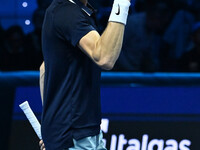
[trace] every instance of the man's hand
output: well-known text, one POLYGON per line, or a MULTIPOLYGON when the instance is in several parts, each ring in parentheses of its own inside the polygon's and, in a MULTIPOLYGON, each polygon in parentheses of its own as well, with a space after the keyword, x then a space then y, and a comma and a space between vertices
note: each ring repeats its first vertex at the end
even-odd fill
POLYGON ((40 140, 39 144, 40 150, 45 150, 45 146, 43 140, 40 140))

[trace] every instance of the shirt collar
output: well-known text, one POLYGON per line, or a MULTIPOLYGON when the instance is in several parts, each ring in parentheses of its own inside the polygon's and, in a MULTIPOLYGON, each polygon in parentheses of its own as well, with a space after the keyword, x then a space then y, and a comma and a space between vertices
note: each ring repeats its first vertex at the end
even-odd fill
POLYGON ((76 4, 80 7, 81 7, 82 10, 89 16, 91 16, 94 12, 95 14, 95 9, 88 3, 86 7, 82 2, 79 1, 81 0, 70 0, 70 1, 75 3, 76 4))

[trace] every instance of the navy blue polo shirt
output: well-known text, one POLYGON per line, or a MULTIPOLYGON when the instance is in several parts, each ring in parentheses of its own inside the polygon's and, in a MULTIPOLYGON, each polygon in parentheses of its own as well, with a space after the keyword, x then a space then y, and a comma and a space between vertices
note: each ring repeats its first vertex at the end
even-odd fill
POLYGON ((45 64, 44 100, 42 119, 42 136, 45 144, 46 150, 62 150, 73 146, 73 139, 78 140, 88 136, 93 136, 99 134, 100 128, 101 117, 100 94, 100 68, 85 54, 80 50, 77 46, 81 38, 91 31, 96 29, 95 22, 93 16, 94 16, 92 8, 86 7, 78 0, 74 0, 75 4, 66 0, 54 0, 47 10, 46 13, 43 25, 42 38, 42 46, 45 64))

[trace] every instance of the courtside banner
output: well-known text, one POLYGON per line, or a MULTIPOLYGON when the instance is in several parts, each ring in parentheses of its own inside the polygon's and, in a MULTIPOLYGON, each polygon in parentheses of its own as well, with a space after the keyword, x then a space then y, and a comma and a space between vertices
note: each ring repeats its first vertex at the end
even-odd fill
MULTIPOLYGON (((200 93, 200 74, 162 74, 152 73, 148 74, 138 73, 115 74, 111 73, 103 73, 102 79, 103 83, 101 89, 101 97, 103 117, 109 119, 103 119, 102 124, 107 150, 200 150, 200 93)), ((4 122, 10 118, 12 103, 14 103, 13 114, 13 130, 11 132, 11 145, 13 145, 13 149, 25 150, 30 149, 30 146, 38 148, 38 139, 23 113, 18 106, 26 100, 28 100, 33 111, 37 118, 41 118, 42 107, 41 103, 40 92, 38 85, 38 72, 33 75, 33 73, 10 73, 2 74, 1 80, 2 90, 1 99, 4 100, 4 107, 2 107, 2 118, 4 122)), ((10 134, 7 122, 1 125, 5 132, 2 132, 1 146, 5 143, 6 136, 10 134)))
POLYGON ((167 122, 158 121, 152 122, 124 121, 113 121, 106 119, 102 119, 102 129, 104 133, 104 138, 106 145, 107 149, 112 150, 199 150, 200 146, 200 141, 199 143, 200 135, 200 122, 171 122, 165 121, 167 122))

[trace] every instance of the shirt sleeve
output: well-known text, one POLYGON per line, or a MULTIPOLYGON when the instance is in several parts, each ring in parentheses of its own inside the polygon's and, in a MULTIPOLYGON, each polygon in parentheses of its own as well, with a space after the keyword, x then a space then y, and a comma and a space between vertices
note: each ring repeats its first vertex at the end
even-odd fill
POLYGON ((83 13, 84 13, 81 9, 80 7, 75 4, 67 4, 58 9, 54 16, 54 23, 56 30, 61 37, 68 41, 74 46, 76 46, 82 37, 84 37, 86 34, 95 29, 89 22, 87 18, 83 13))

